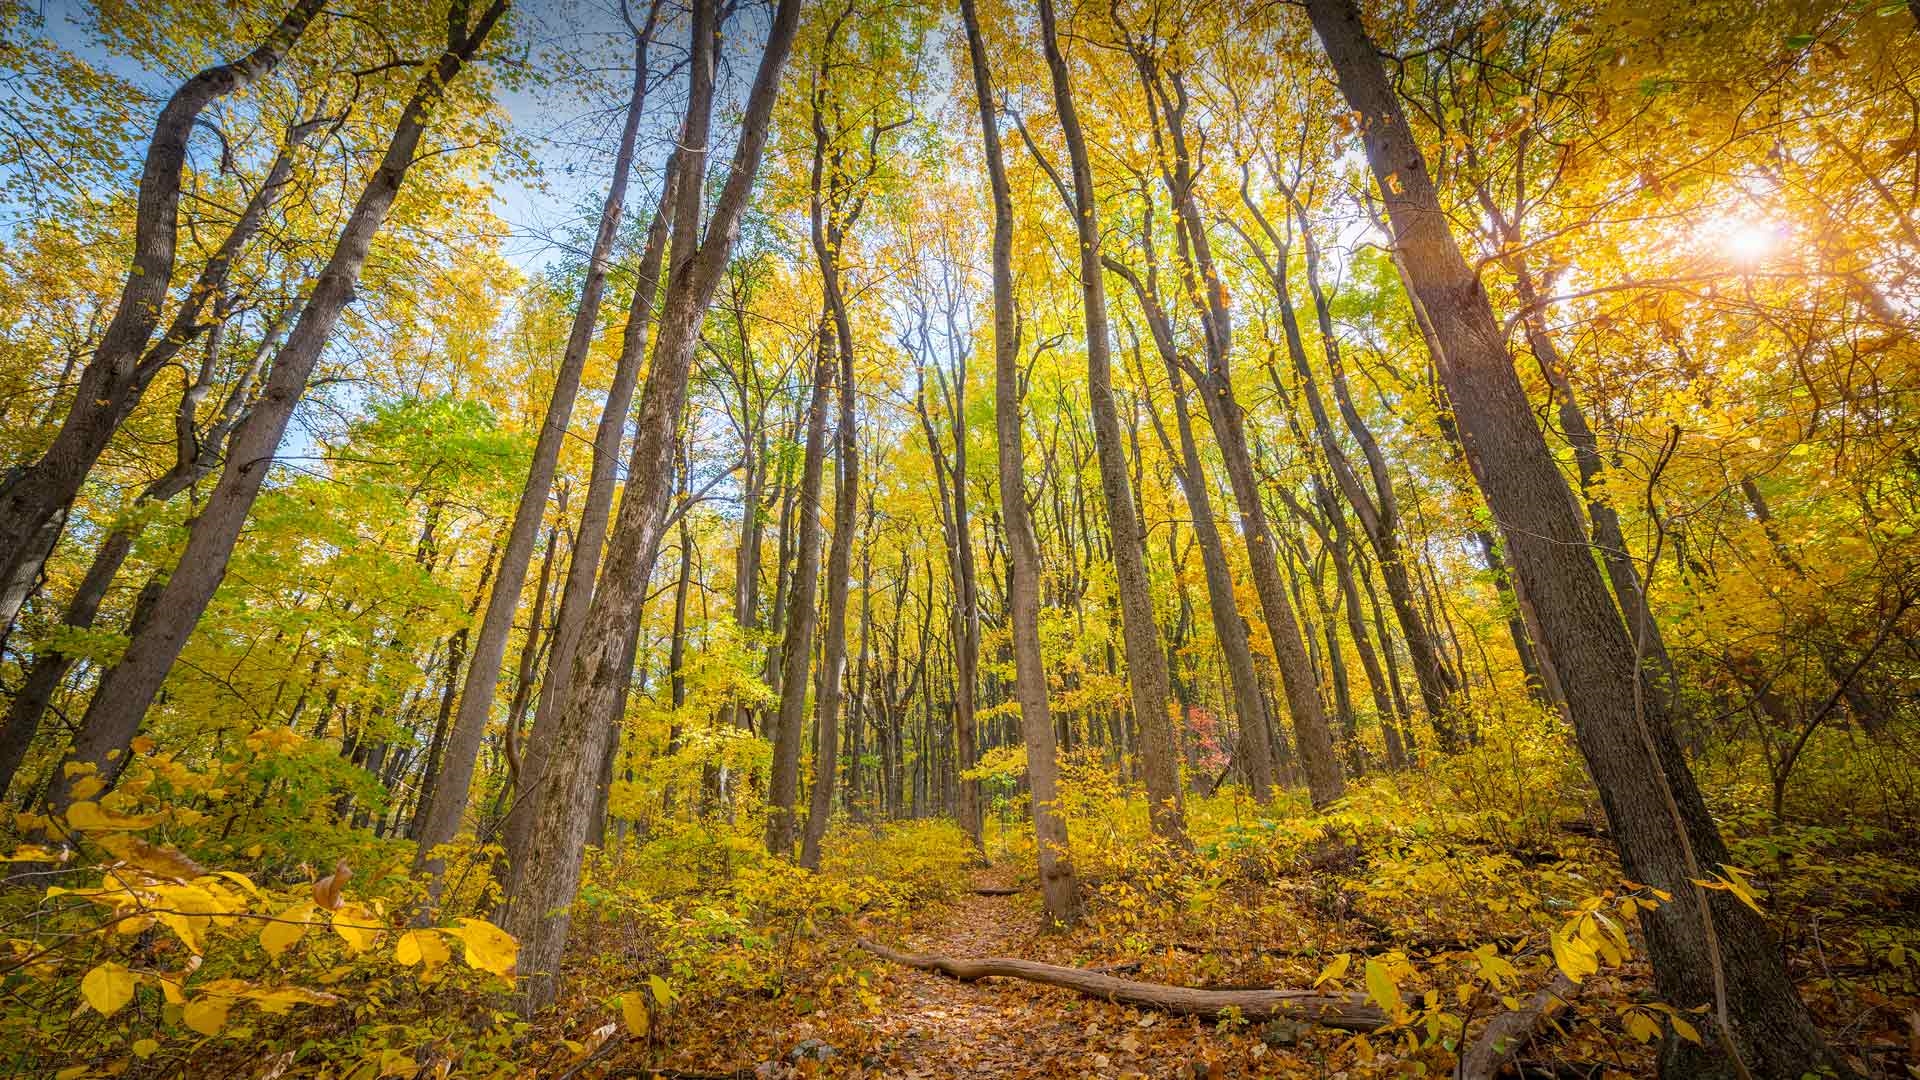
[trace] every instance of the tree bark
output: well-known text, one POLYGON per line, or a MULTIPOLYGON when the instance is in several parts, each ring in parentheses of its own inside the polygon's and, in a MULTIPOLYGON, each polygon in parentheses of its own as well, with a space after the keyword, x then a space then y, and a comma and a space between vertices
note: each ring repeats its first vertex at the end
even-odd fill
POLYGON ((465 813, 478 755, 492 711, 501 670, 537 536, 547 514, 549 496, 598 321, 613 244, 617 238, 648 88, 647 45, 659 6, 657 2, 636 43, 634 76, 623 128, 578 303, 500 565, 498 577, 487 604, 460 693, 458 710, 427 808, 417 823, 414 871, 428 876, 428 912, 439 902, 444 863, 435 850, 455 839, 465 813))
POLYGON ((1036 841, 1038 871, 1047 918, 1062 924, 1078 917, 1078 898, 1069 852, 1066 824, 1057 807, 1058 768, 1039 633, 1039 587, 1042 568, 1025 492, 1019 363, 1019 324, 1012 273, 1012 205, 997 121, 988 59, 973 0, 960 0, 993 205, 992 274, 994 326, 995 414, 1000 511, 1007 538, 1009 565, 1006 585, 1016 674, 1014 692, 1019 702, 1036 841))
POLYGON ((1142 735, 1139 749, 1153 830, 1160 839, 1180 845, 1187 843, 1177 747, 1170 718, 1168 674, 1160 643, 1142 537, 1112 385, 1110 330, 1100 249, 1101 239, 1091 168, 1058 36, 1053 0, 1041 0, 1039 7, 1043 47, 1051 77, 1054 98, 1071 164, 1088 369, 1089 401, 1119 597, 1133 715, 1142 735))
MULTIPOLYGON (((426 72, 398 119, 382 161, 362 191, 293 331, 275 356, 260 400, 236 430, 222 475, 192 527, 180 564, 160 593, 150 622, 135 635, 121 661, 106 672, 97 688, 67 762, 90 765, 110 784, 125 767, 131 742, 146 711, 224 575, 235 544, 277 448, 331 331, 349 302, 372 241, 390 209, 426 129, 430 109, 441 99, 445 86, 471 61, 505 11, 509 0, 492 0, 468 29, 463 5, 450 24, 445 50, 426 72)), ((57 772, 46 798, 55 811, 65 811, 76 772, 63 767, 57 772)))
POLYGON ((539 701, 535 706, 534 721, 524 745, 502 842, 511 866, 525 855, 531 820, 525 799, 543 774, 560 709, 567 699, 574 658, 590 608, 613 503, 621 445, 650 335, 649 330, 666 251, 668 233, 681 166, 681 154, 670 154, 663 173, 661 200, 648 231, 615 371, 596 431, 587 492, 567 569, 539 701))
MULTIPOLYGON (((170 470, 144 488, 130 509, 128 519, 114 526, 95 554, 63 616, 64 625, 77 629, 90 628, 127 557, 144 529, 142 507, 167 501, 196 484, 221 463, 229 439, 252 402, 252 390, 287 325, 300 309, 297 303, 277 316, 269 325, 249 364, 233 382, 212 424, 204 432, 198 428, 198 409, 213 386, 220 333, 212 334, 196 381, 188 388, 175 412, 176 458, 170 470)), ((4 728, 0 730, 0 794, 9 788, 59 687, 78 661, 57 651, 44 650, 34 655, 20 690, 9 705, 4 728)))
POLYGON ((782 652, 782 669, 779 704, 773 735, 773 757, 768 796, 769 817, 766 842, 769 853, 786 858, 793 855, 804 717, 816 616, 821 543, 820 498, 823 482, 828 403, 837 375, 837 334, 823 322, 817 340, 818 351, 808 421, 798 508, 796 568, 789 593, 782 652))
POLYGON ((1602 798, 1627 877, 1673 893, 1674 899, 1648 913, 1644 927, 1661 999, 1682 1010, 1712 1004, 1718 1021, 1704 1050, 1670 1035, 1662 1052, 1665 1076, 1797 1076, 1811 1072, 1852 1073, 1825 1045, 1787 975, 1776 938, 1762 918, 1725 890, 1706 890, 1690 884, 1727 860, 1727 851, 1671 731, 1663 695, 1648 694, 1638 674, 1634 643, 1586 546, 1586 535, 1565 482, 1538 428, 1482 285, 1464 260, 1381 59, 1352 0, 1307 0, 1307 8, 1348 102, 1359 116, 1366 155, 1384 200, 1401 265, 1443 351, 1435 358, 1455 409, 1470 463, 1504 536, 1523 590, 1535 607, 1549 656, 1577 676, 1566 684, 1577 741, 1602 798))
MULTIPOLYGON (((267 38, 242 58, 199 71, 177 89, 157 117, 137 190, 132 262, 112 317, 93 356, 82 370, 73 402, 55 438, 40 459, 0 486, 0 580, 10 586, 0 592, 0 643, 4 641, 54 545, 64 514, 114 433, 136 405, 160 364, 140 364, 165 302, 176 262, 179 199, 189 140, 201 112, 218 98, 240 91, 272 73, 324 6, 324 0, 297 0, 267 38)), ((238 250, 222 246, 205 269, 223 278, 238 250)), ((213 297, 201 290, 186 302, 196 310, 213 297)), ((246 228, 241 243, 255 230, 246 228)))
POLYGON ((672 487, 675 450, 698 327, 723 272, 764 151, 772 108, 798 21, 799 0, 779 2, 742 117, 731 171, 714 204, 704 242, 700 236, 713 88, 715 13, 713 0, 695 0, 692 24, 691 84, 672 234, 672 267, 650 371, 642 397, 626 486, 585 627, 541 783, 533 793, 531 841, 510 885, 507 929, 521 941, 519 1008, 527 1014, 553 1001, 556 975, 568 930, 601 762, 612 719, 619 713, 631 669, 630 641, 659 547, 672 487))

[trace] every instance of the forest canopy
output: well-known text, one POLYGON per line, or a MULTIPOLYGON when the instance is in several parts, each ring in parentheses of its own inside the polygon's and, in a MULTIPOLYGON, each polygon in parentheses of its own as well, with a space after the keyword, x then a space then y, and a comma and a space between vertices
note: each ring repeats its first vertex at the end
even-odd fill
POLYGON ((1920 4, 1910 0, 1629 3, 1618 0, 423 0, 0 0, 0 1074, 61 1077, 1704 1077, 1920 1077, 1920 4))

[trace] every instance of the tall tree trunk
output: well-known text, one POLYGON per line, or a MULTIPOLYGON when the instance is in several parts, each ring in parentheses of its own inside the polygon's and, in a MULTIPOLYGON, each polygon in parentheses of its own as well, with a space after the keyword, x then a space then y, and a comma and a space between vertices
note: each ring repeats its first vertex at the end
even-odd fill
MULTIPOLYGON (((381 162, 363 190, 297 324, 274 359, 260 400, 236 430, 222 475, 192 527, 180 563, 159 594, 151 620, 135 634, 121 660, 102 676, 67 761, 76 765, 92 764, 98 775, 111 783, 129 760, 128 748, 146 711, 223 577, 235 544, 283 434, 330 333, 350 300, 373 238, 384 221, 417 150, 432 106, 440 100, 444 88, 476 54, 506 9, 508 0, 492 0, 468 29, 466 17, 450 20, 446 49, 427 71, 400 116, 381 162)), ((46 798, 55 810, 63 811, 71 800, 71 783, 81 771, 62 768, 57 772, 46 798)))
POLYGON ((649 329, 663 266, 682 158, 678 152, 670 155, 663 171, 661 200, 647 234, 613 379, 596 429, 586 495, 564 582, 540 698, 535 709, 534 721, 522 752, 502 841, 510 866, 524 856, 532 823, 528 793, 541 779, 561 707, 567 700, 574 659, 589 612, 616 489, 619 457, 640 369, 646 357, 649 329))
POLYGON ((817 609, 817 592, 822 534, 820 498, 823 482, 828 404, 838 372, 837 335, 823 320, 817 340, 817 354, 798 502, 796 567, 789 595, 781 655, 782 669, 778 711, 773 732, 773 757, 768 796, 769 817, 766 844, 771 854, 789 858, 793 854, 805 707, 817 609))
MULTIPOLYGON (((1247 625, 1239 611, 1231 570, 1213 510, 1208 478, 1199 456, 1170 324, 1157 298, 1156 271, 1150 261, 1144 282, 1130 271, 1122 271, 1140 299, 1173 394, 1173 406, 1179 438, 1179 463, 1174 473, 1188 504, 1202 558, 1211 621, 1225 660, 1243 739, 1236 757, 1256 801, 1265 806, 1271 799, 1274 780, 1266 711, 1253 658, 1247 625)), ((1149 417, 1170 458, 1175 454, 1160 419, 1149 402, 1149 417)))
POLYGON ((780 0, 742 117, 731 171, 713 206, 704 242, 700 237, 714 73, 715 0, 694 0, 692 26, 691 84, 672 237, 672 268, 647 383, 643 391, 625 491, 580 644, 540 786, 534 793, 531 841, 509 884, 507 929, 520 940, 521 1010, 528 1013, 552 1001, 560 956, 565 943, 606 740, 624 694, 631 667, 629 644, 660 544, 673 484, 673 464, 698 328, 726 264, 762 158, 774 101, 798 21, 799 0, 780 0))
MULTIPOLYGON (((117 306, 93 356, 82 371, 73 402, 55 438, 42 457, 0 486, 0 581, 11 586, 0 591, 0 643, 4 640, 54 544, 64 515, 92 467, 163 363, 141 363, 171 285, 176 258, 179 202, 189 139, 203 110, 219 98, 243 90, 272 73, 324 6, 324 0, 297 0, 265 40, 240 59, 201 70, 177 88, 156 119, 137 190, 132 259, 117 306)), ((236 246, 220 248, 202 273, 224 279, 226 270, 259 223, 256 215, 252 228, 235 227, 236 246)), ((196 311, 214 297, 211 290, 197 290, 186 303, 196 311)))
POLYGON ((424 813, 431 804, 435 785, 441 776, 439 766, 444 753, 471 628, 472 620, 478 610, 481 598, 486 595, 488 582, 494 570, 499 547, 497 539, 489 548, 475 595, 466 612, 466 621, 450 636, 443 691, 428 754, 423 764, 419 797, 407 831, 408 837, 419 838, 424 813))
POLYGON ((1039 633, 1039 592, 1041 564, 1025 492, 1019 362, 1019 318, 1015 305, 1012 269, 1012 210, 989 66, 973 0, 960 0, 993 203, 992 263, 995 377, 995 414, 1000 511, 1007 537, 1009 565, 1006 585, 1015 665, 1015 696, 1019 702, 1036 841, 1038 872, 1046 915, 1057 924, 1075 920, 1080 906, 1069 854, 1066 823, 1057 806, 1058 768, 1039 633))
POLYGON ((427 911, 438 904, 445 863, 434 852, 457 836, 469 799, 471 781, 492 708, 499 678, 538 532, 546 517, 550 492, 597 325, 613 246, 616 241, 649 84, 647 45, 660 7, 657 0, 646 24, 637 36, 631 94, 580 297, 501 561, 499 574, 476 639, 439 776, 433 781, 433 797, 417 826, 414 870, 429 877, 427 911))
POLYGON ((1110 330, 1100 249, 1101 241, 1092 172, 1059 41, 1053 0, 1040 0, 1042 42, 1051 77, 1055 103, 1070 158, 1087 354, 1089 399, 1121 613, 1133 714, 1142 736, 1139 749, 1153 830, 1162 840, 1185 845, 1184 804, 1174 732, 1168 713, 1170 687, 1146 567, 1141 525, 1136 509, 1112 384, 1110 330))
POLYGON ((1636 669, 1634 642, 1586 548, 1586 535, 1565 482, 1538 427, 1482 285, 1464 260, 1380 57, 1352 0, 1307 0, 1307 8, 1348 102, 1359 116, 1365 151, 1385 202, 1404 273, 1442 348, 1438 360, 1477 479, 1502 530, 1519 579, 1539 618, 1548 654, 1578 676, 1566 684, 1577 741, 1601 796, 1629 878, 1673 893, 1673 900, 1647 913, 1644 924, 1660 998, 1679 1009, 1712 1005, 1717 1021, 1706 1049, 1669 1035, 1661 1057, 1665 1076, 1784 1076, 1851 1071, 1826 1047, 1787 975, 1774 934, 1761 917, 1728 892, 1691 885, 1728 859, 1728 854, 1672 733, 1662 695, 1647 693, 1636 669))

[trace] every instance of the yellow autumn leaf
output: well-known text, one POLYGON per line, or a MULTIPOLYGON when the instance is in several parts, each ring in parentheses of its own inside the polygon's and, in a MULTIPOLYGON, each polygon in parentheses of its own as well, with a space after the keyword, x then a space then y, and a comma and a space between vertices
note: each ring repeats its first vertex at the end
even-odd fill
POLYGON ((1586 975, 1597 972, 1599 967, 1594 950, 1585 942, 1567 934, 1562 930, 1555 930, 1550 938, 1552 952, 1557 966, 1575 984, 1582 982, 1586 975))
POLYGON ((100 830, 104 831, 144 829, 160 823, 165 819, 165 814, 128 815, 106 810, 94 801, 83 800, 72 803, 67 810, 66 821, 70 828, 81 830, 100 830))
POLYGON ((623 1020, 629 1032, 637 1036, 644 1036, 648 1033, 650 1025, 650 1017, 642 992, 630 991, 620 995, 620 1006, 623 1020))
POLYGON ((506 978, 512 978, 519 945, 512 936, 487 921, 474 918, 461 918, 459 927, 447 929, 447 933, 461 940, 465 948, 465 957, 468 966, 506 978))
POLYGON ((1404 1011, 1404 1004, 1397 986, 1387 966, 1378 960, 1367 959, 1364 970, 1364 977, 1369 997, 1391 1016, 1397 1017, 1404 1011))
POLYGON ((184 1020, 191 1029, 201 1034, 210 1036, 218 1034, 224 1026, 232 1003, 231 999, 212 995, 204 995, 187 1003, 184 1008, 184 1020))
POLYGON ((1318 976, 1313 984, 1316 988, 1327 982, 1340 979, 1345 976, 1350 967, 1352 958, 1351 953, 1341 953, 1334 958, 1318 976))
POLYGON ((356 902, 344 902, 333 912, 332 927, 355 954, 370 949, 384 926, 375 914, 363 904, 356 902))
POLYGON ((648 979, 649 986, 656 1002, 663 1008, 671 1004, 672 996, 670 988, 664 979, 657 974, 649 974, 648 979))
POLYGON ((450 958, 450 951, 441 933, 431 929, 417 929, 403 933, 396 944, 395 961, 405 966, 424 964, 424 971, 429 974, 450 958))
POLYGON ((267 923, 260 932, 259 939, 262 946, 272 958, 276 959, 302 937, 311 921, 316 909, 312 901, 304 901, 286 910, 267 923))
POLYGON ((134 1042, 131 1047, 132 1053, 138 1058, 145 1060, 160 1050, 160 1044, 152 1038, 142 1038, 134 1042))
POLYGON ((89 970, 81 982, 81 993, 88 1005, 104 1016, 112 1015, 131 1001, 134 995, 136 979, 132 971, 114 962, 106 961, 89 970))
POLYGON ((245 996, 263 1012, 274 1014, 285 1014, 294 1005, 330 1006, 339 1002, 337 995, 294 986, 249 990, 245 996))

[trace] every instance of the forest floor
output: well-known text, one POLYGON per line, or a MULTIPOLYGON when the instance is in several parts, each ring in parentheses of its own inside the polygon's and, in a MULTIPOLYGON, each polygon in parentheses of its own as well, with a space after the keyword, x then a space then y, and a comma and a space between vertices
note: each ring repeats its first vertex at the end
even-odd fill
MULTIPOLYGON (((1286 1050, 1270 1050, 1271 1033, 1116 1005, 1055 988, 1000 978, 971 983, 866 957, 871 983, 863 1010, 858 995, 798 1017, 775 1002, 743 1001, 720 1031, 709 1022, 671 1038, 667 1055, 635 1048, 608 1056, 606 1076, 658 1076, 680 1080, 785 1080, 792 1077, 1004 1078, 1213 1078, 1255 1075, 1337 1077, 1346 1075, 1326 1067, 1326 1055, 1348 1037, 1342 1032, 1305 1030, 1284 1022, 1286 1050)), ((866 924, 861 932, 902 951, 966 958, 1012 957, 1086 966, 1084 942, 1071 933, 1044 932, 1037 889, 1017 887, 1020 868, 1004 862, 972 871, 971 891, 902 919, 866 924)), ((829 950, 858 948, 850 937, 829 943, 829 950)))

